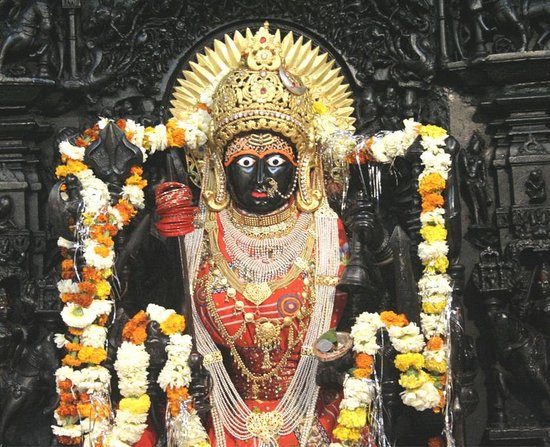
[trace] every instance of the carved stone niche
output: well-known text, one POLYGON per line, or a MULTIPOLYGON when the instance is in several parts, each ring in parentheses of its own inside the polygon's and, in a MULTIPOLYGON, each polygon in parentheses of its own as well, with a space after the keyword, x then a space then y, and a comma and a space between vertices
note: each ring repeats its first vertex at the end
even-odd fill
POLYGON ((488 119, 493 138, 494 153, 493 166, 495 174, 496 224, 499 232, 501 253, 514 240, 542 240, 550 238, 550 202, 547 198, 548 193, 546 188, 550 181, 550 116, 549 112, 550 98, 544 84, 530 88, 521 87, 513 91, 505 92, 480 105, 480 113, 488 119))

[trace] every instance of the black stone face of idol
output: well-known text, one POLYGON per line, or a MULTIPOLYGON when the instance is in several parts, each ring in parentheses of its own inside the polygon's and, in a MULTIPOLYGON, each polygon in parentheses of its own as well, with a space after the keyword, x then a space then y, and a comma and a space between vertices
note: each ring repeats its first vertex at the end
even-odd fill
POLYGON ((255 155, 244 154, 235 158, 226 168, 229 193, 236 207, 248 213, 261 215, 270 213, 283 206, 288 199, 280 196, 287 196, 293 187, 296 169, 287 155, 274 153, 261 158, 255 155), (277 192, 270 197, 268 194, 274 183, 270 179, 275 180, 277 187, 277 192))

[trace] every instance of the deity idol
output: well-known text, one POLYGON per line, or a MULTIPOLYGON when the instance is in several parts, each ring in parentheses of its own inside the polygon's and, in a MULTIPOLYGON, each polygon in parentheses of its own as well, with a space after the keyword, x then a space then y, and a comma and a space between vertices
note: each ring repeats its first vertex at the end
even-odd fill
POLYGON ((338 398, 321 401, 316 379, 318 361, 313 352, 316 340, 329 329, 336 327, 346 304, 346 295, 335 290, 347 258, 346 234, 341 221, 328 204, 324 187, 322 159, 324 127, 353 131, 351 92, 327 56, 300 37, 295 43, 291 32, 282 40, 279 31, 271 35, 266 24, 255 34, 225 36, 224 43, 218 41, 192 64, 177 87, 172 112, 177 119, 184 120, 199 109, 210 115, 212 122, 205 155, 196 150, 190 154, 202 169, 199 226, 186 237, 188 269, 193 296, 192 314, 197 347, 212 378, 210 439, 215 446, 324 446, 329 445, 338 407, 338 398))

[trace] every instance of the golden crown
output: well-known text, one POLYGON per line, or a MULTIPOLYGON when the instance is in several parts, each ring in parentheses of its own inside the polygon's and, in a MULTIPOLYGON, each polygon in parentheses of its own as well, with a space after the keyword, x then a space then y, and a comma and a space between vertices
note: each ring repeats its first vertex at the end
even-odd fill
POLYGON ((213 49, 205 48, 204 54, 197 54, 197 62, 190 62, 190 70, 183 71, 183 76, 175 90, 171 112, 177 119, 185 120, 208 95, 207 91, 212 90, 209 108, 213 120, 209 138, 220 155, 228 143, 237 135, 243 132, 255 130, 270 130, 288 137, 296 146, 299 153, 309 150, 316 139, 316 130, 314 126, 314 103, 320 102, 324 110, 328 111, 339 129, 353 130, 351 91, 332 60, 309 40, 305 42, 301 35, 295 42, 293 32, 288 33, 282 40, 280 30, 271 35, 267 22, 255 35, 248 28, 244 36, 238 31, 231 37, 226 34, 223 42, 215 39, 213 49))

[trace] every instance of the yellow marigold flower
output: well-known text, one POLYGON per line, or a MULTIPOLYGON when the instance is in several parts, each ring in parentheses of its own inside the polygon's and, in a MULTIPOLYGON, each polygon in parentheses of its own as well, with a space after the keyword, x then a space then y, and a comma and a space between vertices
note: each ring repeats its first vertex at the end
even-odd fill
POLYGON ((135 414, 143 414, 148 412, 151 404, 150 398, 147 394, 143 394, 138 398, 123 398, 119 404, 119 408, 122 410, 128 411, 135 414))
POLYGON ((63 178, 70 174, 75 174, 89 168, 88 166, 82 162, 78 160, 68 159, 66 165, 59 165, 56 169, 56 176, 59 178, 63 178))
POLYGON ((422 369, 424 365, 424 357, 419 353, 406 353, 404 354, 398 354, 395 359, 394 364, 400 371, 405 372, 410 368, 414 368, 418 370, 422 369))
POLYGON ((93 214, 87 213, 83 213, 82 216, 84 225, 88 226, 88 227, 92 226, 95 222, 94 223, 94 218, 93 214))
POLYGON ((449 264, 449 260, 445 257, 441 257, 434 260, 430 260, 430 261, 424 263, 425 267, 425 271, 429 273, 444 273, 447 271, 449 264))
POLYGON ((99 364, 105 360, 106 360, 107 356, 106 350, 102 348, 95 348, 87 346, 83 346, 78 352, 78 358, 82 363, 99 364))
POLYGON ((422 237, 426 242, 430 243, 438 241, 446 241, 447 237, 447 230, 441 225, 428 225, 421 228, 420 233, 422 237))
POLYGON ((443 301, 442 301, 434 303, 430 302, 424 302, 422 305, 423 312, 429 314, 438 314, 442 313, 445 308, 447 302, 443 301))
POLYGON ((424 137, 439 138, 447 135, 447 131, 444 129, 438 126, 432 125, 421 125, 419 128, 419 134, 424 137))
POLYGON ((417 388, 421 386, 429 380, 429 375, 425 372, 421 370, 410 369, 404 373, 400 375, 399 384, 403 387, 407 389, 413 389, 417 388))
POLYGON ((435 360, 431 359, 427 359, 425 363, 425 367, 430 371, 439 373, 441 374, 447 371, 447 365, 446 361, 443 361, 439 362, 435 360))
POLYGON ((69 172, 68 167, 65 165, 60 165, 56 167, 55 174, 57 178, 63 178, 67 176, 69 172))
POLYGON ((137 186, 141 189, 143 189, 147 186, 148 182, 139 175, 136 174, 132 174, 126 181, 126 185, 133 185, 137 186))
POLYGON ((445 273, 447 270, 449 266, 449 261, 447 257, 439 257, 441 258, 437 258, 434 262, 433 265, 436 271, 440 273, 445 273))
POLYGON ((322 115, 328 113, 329 109, 328 108, 324 103, 320 101, 316 101, 313 105, 313 111, 318 114, 322 115))
POLYGON ((183 316, 178 314, 172 314, 162 323, 160 325, 161 330, 164 334, 169 336, 174 334, 178 332, 182 332, 185 328, 185 320, 183 316))
POLYGON ((337 420, 338 423, 348 428, 353 429, 362 429, 366 425, 367 421, 367 413, 366 409, 362 407, 359 407, 353 410, 345 409, 341 410, 337 420))
POLYGON ((86 402, 84 403, 78 403, 77 405, 77 409, 80 417, 83 418, 88 418, 92 417, 92 412, 93 408, 91 404, 86 402))
POLYGON ((167 129, 172 129, 176 128, 177 121, 176 118, 172 117, 167 121, 165 125, 167 129))
POLYGON ((110 253, 110 251, 108 247, 101 245, 97 245, 99 246, 94 247, 94 252, 100 256, 104 257, 108 257, 110 253))
POLYGON ((340 425, 336 425, 338 426, 333 430, 333 436, 337 439, 344 442, 348 441, 352 442, 356 442, 360 440, 361 436, 361 429, 350 429, 340 425))
POLYGON ((101 271, 101 273, 102 277, 106 279, 110 278, 112 275, 113 274, 112 269, 105 269, 101 271))
POLYGON ((108 281, 104 280, 102 280, 96 283, 96 293, 97 297, 101 299, 105 299, 109 296, 111 291, 111 287, 108 281))

